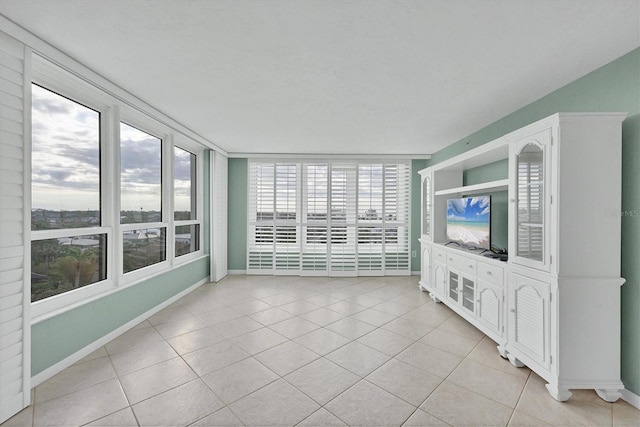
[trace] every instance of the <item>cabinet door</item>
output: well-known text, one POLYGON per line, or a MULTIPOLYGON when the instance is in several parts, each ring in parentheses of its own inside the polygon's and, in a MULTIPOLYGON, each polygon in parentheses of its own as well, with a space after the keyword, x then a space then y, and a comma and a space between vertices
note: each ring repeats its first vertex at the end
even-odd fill
POLYGON ((509 291, 508 301, 510 321, 508 323, 509 327, 508 336, 509 344, 542 366, 548 368, 550 360, 550 284, 517 274, 512 274, 509 283, 509 291))
POLYGON ((480 322, 487 328, 501 337, 503 336, 502 326, 503 322, 503 289, 488 283, 482 280, 477 280, 477 316, 480 322))
POLYGON ((447 277, 446 266, 438 263, 434 263, 433 266, 433 275, 432 273, 433 281, 432 281, 435 291, 438 296, 443 297, 446 295, 447 283, 447 277))
POLYGON ((427 288, 427 289, 432 290, 434 286, 431 280, 431 246, 423 243, 422 246, 421 269, 421 284, 427 288))
POLYGON ((476 301, 475 300, 475 279, 467 276, 463 274, 461 277, 461 289, 460 302, 463 308, 471 314, 475 314, 476 301))
POLYGON ((447 297, 451 300, 457 303, 459 302, 460 288, 461 277, 460 273, 455 270, 449 268, 448 272, 447 289, 447 297))
POLYGON ((432 204, 432 179, 430 174, 422 177, 422 236, 430 240, 432 239, 431 232, 432 204))
POLYGON ((510 258, 514 263, 542 270, 549 271, 549 262, 550 258, 548 237, 550 212, 549 205, 551 138, 551 129, 546 129, 521 140, 511 146, 510 155, 511 175, 510 192, 510 258))

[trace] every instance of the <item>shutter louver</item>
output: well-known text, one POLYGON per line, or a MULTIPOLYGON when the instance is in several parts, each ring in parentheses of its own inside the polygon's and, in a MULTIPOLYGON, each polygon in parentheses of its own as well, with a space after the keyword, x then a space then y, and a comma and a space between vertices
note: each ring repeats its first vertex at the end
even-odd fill
POLYGON ((521 345, 525 347, 540 360, 545 360, 545 343, 544 338, 545 324, 544 301, 532 286, 523 286, 515 292, 515 306, 517 312, 515 328, 515 340, 521 345))
POLYGON ((330 270, 332 275, 356 275, 356 269, 356 183, 357 165, 353 163, 333 163, 331 170, 331 222, 330 255, 330 270))
POLYGON ((327 261, 328 215, 328 179, 329 167, 327 163, 319 164, 303 164, 303 191, 302 204, 303 208, 302 243, 302 274, 308 275, 315 274, 326 275, 328 267, 327 261))
POLYGON ((385 188, 384 199, 384 221, 385 225, 384 244, 385 273, 398 272, 406 272, 410 270, 409 246, 409 235, 410 179, 410 167, 406 164, 386 164, 385 168, 384 183, 385 188))
POLYGON ((265 274, 273 272, 274 232, 273 222, 274 218, 274 193, 275 163, 249 163, 249 217, 247 273, 265 274))
POLYGON ((0 31, 0 233, 2 237, 0 241, 0 379, 0 424, 28 405, 30 400, 30 378, 28 354, 28 332, 25 328, 25 318, 28 319, 28 305, 24 287, 25 278, 24 213, 24 195, 26 191, 24 179, 25 168, 24 147, 26 141, 24 117, 30 117, 25 112, 25 86, 24 78, 25 56, 24 45, 0 31))
POLYGON ((383 222, 384 214, 383 197, 384 193, 384 166, 380 164, 360 164, 358 168, 358 270, 365 272, 383 272, 383 232, 384 226, 383 222))
POLYGON ((276 164, 275 185, 275 271, 288 272, 298 274, 300 267, 300 260, 299 227, 298 223, 299 219, 297 201, 299 165, 295 164, 281 164, 276 164))
POLYGON ((543 261, 543 230, 544 180, 542 158, 537 152, 542 151, 535 144, 529 144, 518 157, 517 174, 518 208, 517 216, 518 220, 518 226, 517 255, 539 261, 543 261))

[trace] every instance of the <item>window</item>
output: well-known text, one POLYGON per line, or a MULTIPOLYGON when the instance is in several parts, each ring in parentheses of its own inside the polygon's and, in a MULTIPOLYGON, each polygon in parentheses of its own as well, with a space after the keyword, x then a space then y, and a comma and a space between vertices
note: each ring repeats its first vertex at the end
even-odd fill
POLYGON ((37 55, 32 56, 31 109, 30 185, 31 217, 30 271, 32 286, 32 314, 35 319, 60 311, 121 286, 132 285, 154 274, 169 270, 178 263, 188 263, 201 256, 202 224, 202 196, 198 164, 202 148, 199 144, 104 92, 87 81, 80 79, 37 55))
POLYGON ((174 171, 174 215, 175 225, 174 244, 175 256, 178 257, 200 250, 200 224, 198 223, 197 206, 197 167, 197 156, 190 152, 174 145, 173 169, 174 171))
POLYGON ((31 219, 32 239, 31 252, 32 302, 83 287, 106 279, 107 230, 101 228, 101 194, 100 135, 101 117, 100 112, 32 83, 32 177, 32 206, 31 219))
POLYGON ((162 140, 143 131, 125 123, 120 123, 120 222, 122 226, 123 264, 123 272, 127 273, 145 267, 162 262, 166 260, 166 227, 162 222, 162 140))
POLYGON ((248 272, 298 272, 302 274, 339 274, 354 275, 358 272, 409 273, 409 219, 410 167, 408 163, 364 163, 336 161, 287 163, 250 162, 249 173, 250 196, 249 213, 248 272))

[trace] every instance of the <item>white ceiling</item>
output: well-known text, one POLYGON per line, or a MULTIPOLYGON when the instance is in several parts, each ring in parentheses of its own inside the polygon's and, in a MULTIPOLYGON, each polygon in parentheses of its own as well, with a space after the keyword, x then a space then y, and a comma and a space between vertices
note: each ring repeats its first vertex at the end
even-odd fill
POLYGON ((231 153, 320 153, 425 154, 435 152, 640 46, 640 0, 427 0, 421 1, 347 0, 189 0, 0 0, 0 13, 231 153))

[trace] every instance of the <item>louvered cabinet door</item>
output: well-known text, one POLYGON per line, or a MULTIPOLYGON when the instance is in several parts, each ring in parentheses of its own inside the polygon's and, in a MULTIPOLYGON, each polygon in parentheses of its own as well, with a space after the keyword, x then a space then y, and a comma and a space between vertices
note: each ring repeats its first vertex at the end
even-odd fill
POLYGON ((477 280, 477 317, 480 322, 493 333, 499 337, 503 336, 502 330, 503 326, 503 289, 499 287, 490 284, 482 280, 477 280))
POLYGON ((550 284, 515 273, 510 276, 508 303, 509 324, 508 338, 509 346, 518 351, 545 369, 549 368, 551 355, 550 346, 550 284))

